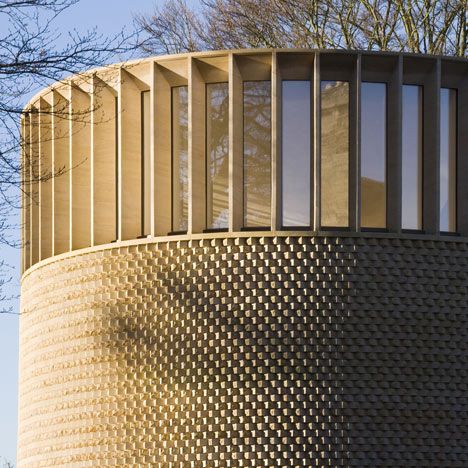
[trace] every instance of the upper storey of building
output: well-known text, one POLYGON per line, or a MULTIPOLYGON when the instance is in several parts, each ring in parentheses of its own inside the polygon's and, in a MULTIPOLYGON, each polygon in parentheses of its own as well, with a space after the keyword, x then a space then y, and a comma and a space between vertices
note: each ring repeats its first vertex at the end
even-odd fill
POLYGON ((298 50, 248 50, 209 52, 158 57, 97 69, 56 84, 34 97, 26 107, 22 118, 23 152, 23 271, 41 260, 72 250, 142 237, 199 234, 216 231, 381 231, 395 236, 410 232, 429 236, 468 235, 468 185, 464 179, 468 171, 468 60, 408 54, 335 51, 298 50))

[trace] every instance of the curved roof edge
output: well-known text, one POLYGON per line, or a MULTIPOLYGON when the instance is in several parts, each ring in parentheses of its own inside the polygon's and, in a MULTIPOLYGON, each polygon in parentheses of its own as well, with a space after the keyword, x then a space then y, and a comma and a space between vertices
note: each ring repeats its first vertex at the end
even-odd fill
POLYGON ((58 90, 62 87, 68 85, 75 80, 86 80, 86 78, 112 71, 118 70, 124 67, 132 67, 147 63, 156 62, 167 62, 173 60, 182 59, 191 57, 196 58, 207 58, 221 56, 225 56, 231 54, 242 55, 276 53, 309 53, 349 55, 384 56, 398 56, 414 58, 441 59, 441 60, 468 63, 468 57, 427 54, 407 52, 389 51, 338 49, 289 48, 249 48, 247 49, 228 49, 212 50, 171 54, 157 55, 108 64, 70 75, 59 81, 54 82, 37 92, 26 104, 23 109, 23 112, 32 106, 42 97, 54 90, 58 90))

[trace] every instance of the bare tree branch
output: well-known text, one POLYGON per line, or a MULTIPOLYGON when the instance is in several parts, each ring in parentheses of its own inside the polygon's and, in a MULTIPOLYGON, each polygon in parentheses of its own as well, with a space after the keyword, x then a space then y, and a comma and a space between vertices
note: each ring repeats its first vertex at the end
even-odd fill
MULTIPOLYGON (((120 58, 128 58, 131 51, 135 49, 136 33, 123 31, 111 37, 104 37, 96 28, 83 32, 72 30, 65 34, 60 33, 56 26, 57 21, 65 10, 77 4, 80 0, 0 0, 0 18, 3 27, 0 33, 0 244, 17 245, 16 237, 11 234, 17 230, 17 226, 11 226, 12 213, 19 208, 19 196, 22 190, 20 178, 21 173, 29 175, 25 179, 32 184, 63 174, 66 168, 56 168, 53 173, 39 173, 37 163, 33 157, 26 157, 23 166, 18 155, 24 143, 20 136, 20 119, 26 99, 40 89, 71 74, 75 74, 120 58)), ((58 107, 53 109, 54 116, 69 119, 84 120, 91 110, 70 115, 68 107, 58 107)), ((0 276, 0 309, 5 313, 1 306, 7 299, 1 292, 9 278, 0 276)), ((4 273, 6 265, 0 263, 0 275, 4 273)), ((29 203, 37 203, 28 192, 29 203)), ((43 115, 48 112, 41 109, 43 115)), ((31 109, 32 114, 38 110, 31 109)))
POLYGON ((467 56, 467 0, 201 0, 201 7, 195 11, 185 0, 166 0, 150 17, 141 15, 136 18, 146 35, 141 47, 147 54, 186 52, 197 50, 254 47, 355 48, 373 50, 391 50, 467 56))

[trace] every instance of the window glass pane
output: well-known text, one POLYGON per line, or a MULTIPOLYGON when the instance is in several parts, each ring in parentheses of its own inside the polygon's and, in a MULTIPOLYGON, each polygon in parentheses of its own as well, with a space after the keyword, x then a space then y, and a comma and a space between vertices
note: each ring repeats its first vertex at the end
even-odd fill
POLYGON ((142 179, 142 235, 146 235, 150 233, 150 154, 150 91, 145 91, 141 93, 142 116, 142 159, 141 163, 142 179))
POLYGON ((338 81, 322 81, 321 86, 321 225, 329 227, 347 227, 349 223, 349 102, 349 83, 338 81))
POLYGON ((365 228, 386 228, 386 223, 386 98, 386 83, 362 83, 361 94, 361 212, 361 226, 365 228))
POLYGON ((311 104, 310 97, 311 81, 282 81, 282 218, 284 226, 310 226, 310 162, 311 158, 310 139, 310 132, 311 128, 310 117, 311 104))
POLYGON ((207 120, 206 125, 207 139, 207 229, 228 228, 229 202, 229 150, 228 127, 229 112, 228 83, 206 84, 207 108, 207 120))
POLYGON ((456 141, 457 109, 456 105, 457 97, 457 92, 453 89, 441 89, 440 96, 440 231, 447 232, 456 232, 456 141))
POLYGON ((422 86, 403 85, 402 120, 402 229, 422 230, 422 164, 423 160, 422 155, 422 133, 423 129, 422 112, 422 86))
POLYGON ((184 86, 172 88, 172 229, 174 232, 181 231, 186 231, 188 226, 188 88, 184 86))
POLYGON ((253 227, 268 227, 271 223, 270 215, 271 211, 271 87, 269 81, 244 82, 243 97, 244 129, 244 226, 253 227))

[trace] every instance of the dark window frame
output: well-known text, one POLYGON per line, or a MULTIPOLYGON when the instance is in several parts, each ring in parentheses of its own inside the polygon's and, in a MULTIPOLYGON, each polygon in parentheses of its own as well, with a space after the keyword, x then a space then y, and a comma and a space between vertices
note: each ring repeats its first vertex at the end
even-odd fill
POLYGON ((270 220, 273 206, 271 202, 273 189, 272 184, 272 143, 273 145, 272 131, 272 80, 264 80, 258 79, 256 80, 242 80, 242 194, 242 224, 241 231, 271 231, 271 225, 266 226, 249 226, 245 225, 246 217, 245 188, 245 116, 244 109, 245 83, 270 83, 270 220))
MULTIPOLYGON (((188 229, 184 230, 178 230, 174 229, 174 111, 173 113, 174 105, 174 89, 183 88, 187 88, 187 94, 188 92, 188 85, 179 85, 175 86, 170 86, 170 118, 171 126, 170 124, 171 132, 171 168, 170 172, 171 184, 171 230, 167 235, 178 235, 187 234, 188 229)), ((189 220, 189 213, 187 213, 187 224, 189 220)), ((190 197, 190 193, 188 193, 188 197, 190 197)))
MULTIPOLYGON (((204 171, 205 175, 205 226, 204 233, 225 232, 229 230, 229 222, 230 212, 229 199, 230 181, 229 172, 228 175, 228 223, 227 227, 213 228, 208 228, 208 185, 209 179, 208 175, 211 167, 208 160, 209 159, 208 150, 208 97, 207 87, 210 85, 217 85, 226 84, 228 89, 228 100, 229 98, 229 81, 218 81, 214 82, 205 82, 205 127, 204 131, 205 135, 205 157, 204 159, 205 167, 204 171)), ((228 126, 227 130, 228 142, 228 163, 230 163, 229 138, 229 106, 228 108, 228 126)))
POLYGON ((359 106, 361 117, 359 120, 359 174, 359 186, 358 190, 359 196, 359 230, 362 232, 376 232, 389 233, 388 204, 389 195, 388 190, 389 156, 388 158, 389 148, 389 138, 388 134, 389 110, 388 100, 389 90, 388 90, 390 82, 387 80, 374 81, 364 80, 360 82, 360 101, 359 106), (385 84, 385 161, 384 165, 385 171, 385 227, 368 227, 362 226, 362 147, 362 85, 367 83, 372 84, 385 84))
POLYGON ((320 145, 320 154, 319 175, 318 175, 320 191, 319 202, 320 205, 319 210, 319 227, 320 231, 336 231, 349 232, 351 231, 350 220, 350 214, 352 210, 351 204, 358 202, 352 200, 351 191, 351 147, 352 143, 351 126, 352 97, 353 95, 351 87, 353 82, 349 79, 328 79, 321 79, 319 84, 320 90, 318 99, 319 99, 320 130, 320 134, 315 137, 319 139, 320 145), (322 223, 322 143, 322 89, 321 87, 323 82, 341 82, 348 83, 348 221, 348 226, 330 226, 322 223))
POLYGON ((313 228, 313 206, 312 202, 313 182, 313 178, 314 154, 313 150, 314 146, 312 127, 314 117, 313 96, 313 88, 314 80, 313 79, 289 79, 281 80, 281 102, 280 106, 281 110, 281 190, 277 199, 277 201, 280 205, 280 209, 281 225, 280 229, 284 231, 311 231, 313 228), (309 168, 309 191, 308 195, 309 201, 309 225, 302 225, 292 226, 284 224, 284 206, 283 201, 284 189, 283 178, 284 146, 283 131, 284 127, 283 96, 283 82, 308 82, 310 85, 310 97, 309 102, 310 106, 309 123, 309 159, 310 163, 309 168))

